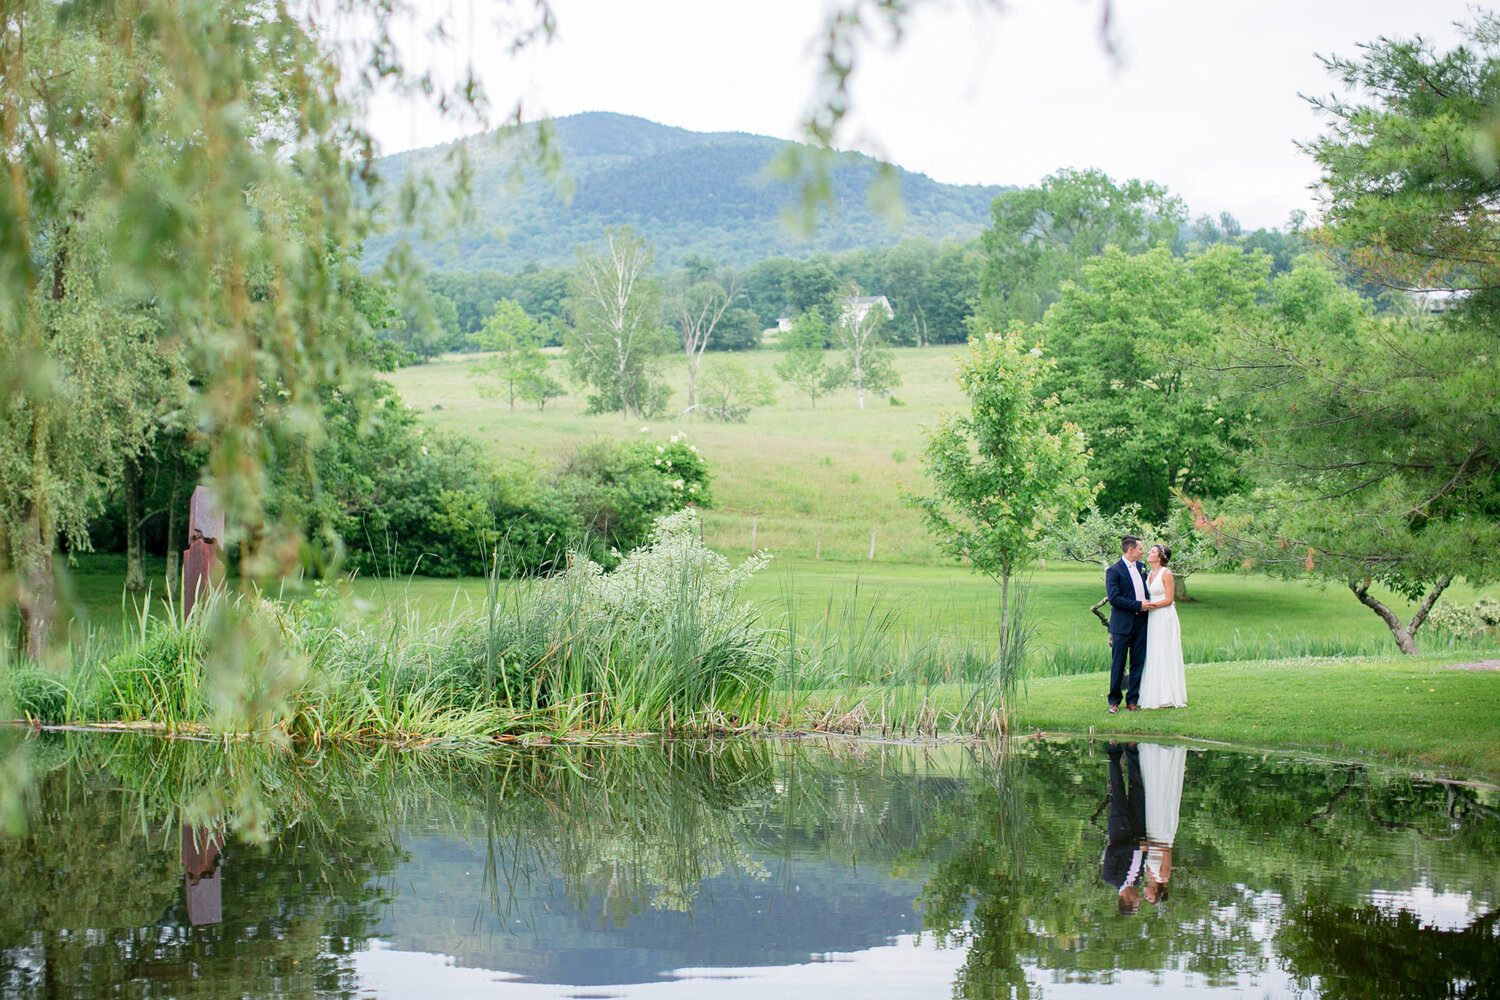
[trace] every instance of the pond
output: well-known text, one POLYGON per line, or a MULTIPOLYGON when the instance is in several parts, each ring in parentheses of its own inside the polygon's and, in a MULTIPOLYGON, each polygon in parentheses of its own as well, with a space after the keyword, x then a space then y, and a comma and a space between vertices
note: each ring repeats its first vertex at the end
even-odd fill
POLYGON ((8 783, 12 818, 25 823, 0 836, 0 997, 772 998, 1089 997, 1149 986, 1164 996, 1489 997, 1500 982, 1500 789, 1369 765, 1182 745, 1091 743, 1085 740, 905 744, 772 740, 630 746, 296 754, 253 747, 117 736, 0 733, 8 783))

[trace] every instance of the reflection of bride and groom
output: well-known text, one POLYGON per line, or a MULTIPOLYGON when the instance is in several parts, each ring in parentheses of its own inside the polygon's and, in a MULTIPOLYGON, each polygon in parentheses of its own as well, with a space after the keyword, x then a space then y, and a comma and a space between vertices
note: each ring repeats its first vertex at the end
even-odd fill
POLYGON ((1170 568, 1171 549, 1164 544, 1154 544, 1145 556, 1150 569, 1141 563, 1143 553, 1142 540, 1129 534, 1121 539, 1122 558, 1105 569, 1106 596, 1111 607, 1109 627, 1112 654, 1108 712, 1118 713, 1123 698, 1126 709, 1133 711, 1143 708, 1184 707, 1186 703, 1186 683, 1179 622, 1175 604, 1175 582, 1170 568), (1125 669, 1128 655, 1128 677, 1125 669))
POLYGON ((1103 879, 1118 890, 1118 913, 1127 914, 1137 913, 1142 899, 1155 904, 1166 901, 1172 869, 1172 847, 1178 825, 1186 757, 1186 747, 1109 743, 1109 809, 1106 844, 1101 871, 1103 879))

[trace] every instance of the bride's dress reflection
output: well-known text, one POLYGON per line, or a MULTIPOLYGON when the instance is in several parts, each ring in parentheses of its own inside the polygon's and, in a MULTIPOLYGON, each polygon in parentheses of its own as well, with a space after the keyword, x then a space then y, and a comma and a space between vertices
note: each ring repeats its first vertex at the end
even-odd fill
POLYGON ((1177 746, 1170 747, 1146 743, 1139 746, 1141 776, 1145 791, 1145 816, 1146 838, 1144 844, 1142 895, 1148 902, 1159 903, 1168 899, 1168 884, 1172 869, 1172 848, 1178 826, 1187 752, 1185 747, 1177 746))

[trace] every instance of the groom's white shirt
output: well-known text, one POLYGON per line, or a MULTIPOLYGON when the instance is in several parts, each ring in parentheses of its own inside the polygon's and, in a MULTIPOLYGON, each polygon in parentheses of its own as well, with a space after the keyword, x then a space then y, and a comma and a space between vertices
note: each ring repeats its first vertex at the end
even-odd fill
POLYGON ((1145 588, 1135 563, 1122 558, 1133 585, 1134 590, 1137 600, 1144 604, 1147 600, 1147 596, 1145 588))
POLYGON ((1124 881, 1121 886, 1119 891, 1123 893, 1125 889, 1135 884, 1140 873, 1144 857, 1144 850, 1139 848, 1133 853, 1131 866, 1124 881))

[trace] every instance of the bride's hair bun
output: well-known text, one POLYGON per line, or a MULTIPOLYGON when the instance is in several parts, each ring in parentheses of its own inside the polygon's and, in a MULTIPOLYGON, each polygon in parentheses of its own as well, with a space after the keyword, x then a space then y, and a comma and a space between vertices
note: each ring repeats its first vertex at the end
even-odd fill
POLYGON ((1169 546, 1158 542, 1154 547, 1157 549, 1161 566, 1168 566, 1171 556, 1171 550, 1169 546))

